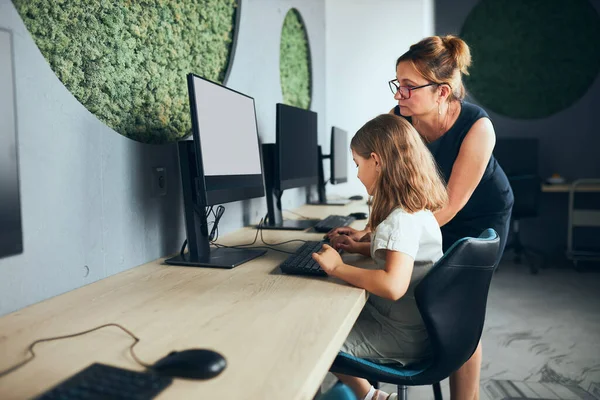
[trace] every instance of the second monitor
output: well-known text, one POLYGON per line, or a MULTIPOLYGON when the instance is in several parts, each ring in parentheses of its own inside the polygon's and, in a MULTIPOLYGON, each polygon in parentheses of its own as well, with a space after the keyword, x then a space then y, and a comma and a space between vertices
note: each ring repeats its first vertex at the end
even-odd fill
POLYGON ((266 223, 262 226, 266 229, 281 229, 302 230, 313 227, 319 220, 283 220, 282 214, 281 199, 284 190, 293 188, 302 187, 318 183, 318 165, 317 114, 312 111, 277 103, 276 110, 276 144, 263 144, 263 157, 268 214, 266 223))
POLYGON ((321 146, 318 147, 319 151, 318 170, 319 168, 318 191, 318 201, 308 203, 315 205, 345 205, 350 203, 350 200, 346 199, 327 200, 326 191, 326 182, 324 178, 324 172, 323 163, 325 159, 330 159, 330 177, 329 182, 332 184, 346 183, 348 178, 347 171, 347 166, 349 149, 347 132, 337 127, 333 126, 331 132, 331 137, 330 154, 323 154, 321 146))

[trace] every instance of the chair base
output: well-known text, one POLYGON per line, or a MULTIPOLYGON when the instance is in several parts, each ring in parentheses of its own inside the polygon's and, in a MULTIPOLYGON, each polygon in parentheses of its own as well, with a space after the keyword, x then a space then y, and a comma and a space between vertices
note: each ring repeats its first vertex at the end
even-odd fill
POLYGON ((511 250, 513 251, 513 262, 520 265, 524 257, 529 266, 531 274, 537 274, 540 268, 545 268, 545 256, 539 251, 527 246, 524 246, 520 238, 518 221, 513 221, 512 239, 506 246, 504 252, 511 250))
MULTIPOLYGON (((397 386, 398 394, 398 400, 408 400, 408 386, 404 385, 399 385, 397 386)), ((443 400, 440 383, 439 382, 432 385, 433 390, 434 394, 434 400, 443 400)))

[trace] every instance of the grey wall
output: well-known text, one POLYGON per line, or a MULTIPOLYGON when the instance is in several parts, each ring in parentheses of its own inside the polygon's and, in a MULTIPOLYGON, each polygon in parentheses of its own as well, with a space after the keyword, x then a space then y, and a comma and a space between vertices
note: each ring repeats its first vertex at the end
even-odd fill
MULTIPOLYGON (((600 149, 600 132, 592 117, 600 108, 600 79, 597 78, 585 95, 570 107, 548 118, 529 120, 520 120, 504 117, 488 110, 496 131, 497 137, 533 137, 539 139, 539 170, 542 178, 547 178, 553 173, 559 173, 570 181, 579 178, 600 178, 600 163, 598 154, 600 149)), ((524 241, 542 250, 547 254, 555 258, 563 258, 566 245, 567 219, 567 194, 547 194, 542 195, 542 202, 539 218, 523 220, 522 227, 524 241)), ((437 0, 435 6, 435 34, 459 34, 465 20, 472 8, 477 4, 477 0, 457 0, 451 1, 437 0)), ((589 0, 599 11, 600 0, 589 0)), ((557 77, 557 85, 560 85, 560 77, 557 77)), ((476 99, 469 100, 476 103, 476 99)))
MULTIPOLYGON (((0 26, 14 33, 16 108, 19 143, 21 198, 23 220, 24 254, 0 260, 0 315, 7 313, 177 251, 184 237, 177 154, 175 145, 154 146, 137 143, 119 135, 99 121, 74 98, 56 77, 35 45, 10 0, 0 0, 0 26), (152 169, 166 166, 168 191, 165 196, 159 196, 153 186, 152 169)), ((260 136, 263 142, 273 142, 275 137, 275 103, 282 101, 279 79, 279 42, 281 27, 286 13, 293 5, 302 14, 310 39, 313 80, 312 110, 325 114, 325 42, 324 2, 320 0, 243 0, 236 53, 227 85, 255 98, 260 136)), ((266 210, 265 199, 229 204, 219 227, 222 234, 248 223, 255 223, 266 210)), ((292 207, 304 201, 304 192, 299 188, 284 195, 284 207, 292 207)), ((320 136, 325 135, 324 117, 319 119, 320 136)))

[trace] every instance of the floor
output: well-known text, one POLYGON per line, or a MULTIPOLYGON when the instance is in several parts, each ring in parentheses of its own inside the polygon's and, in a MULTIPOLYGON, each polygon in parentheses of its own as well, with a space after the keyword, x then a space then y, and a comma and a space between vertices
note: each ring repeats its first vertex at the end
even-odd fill
MULTIPOLYGON (((590 264, 587 270, 575 272, 570 264, 556 262, 532 276, 525 266, 503 261, 493 279, 488 302, 488 309, 483 336, 484 358, 482 368, 480 399, 485 400, 549 399, 590 400, 600 399, 600 264, 590 264)), ((408 397, 412 400, 434 399, 431 387, 409 388, 408 397)), ((441 382, 444 398, 449 399, 448 380, 441 382)), ((396 391, 394 386, 383 384, 382 389, 388 391, 396 391)), ((333 382, 332 377, 328 377, 324 385, 333 382)))

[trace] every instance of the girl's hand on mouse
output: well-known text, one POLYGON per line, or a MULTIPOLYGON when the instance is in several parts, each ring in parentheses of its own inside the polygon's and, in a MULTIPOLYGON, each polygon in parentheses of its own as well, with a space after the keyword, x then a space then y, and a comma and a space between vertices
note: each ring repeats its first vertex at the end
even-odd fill
POLYGON ((342 259, 338 252, 328 245, 324 244, 319 252, 312 254, 312 257, 321 267, 328 275, 333 275, 335 271, 339 266, 343 265, 342 259))
POLYGON ((345 226, 347 227, 340 227, 333 229, 327 233, 327 237, 331 240, 335 237, 341 235, 345 235, 349 237, 354 241, 358 241, 365 235, 366 231, 359 231, 353 228, 345 226))

